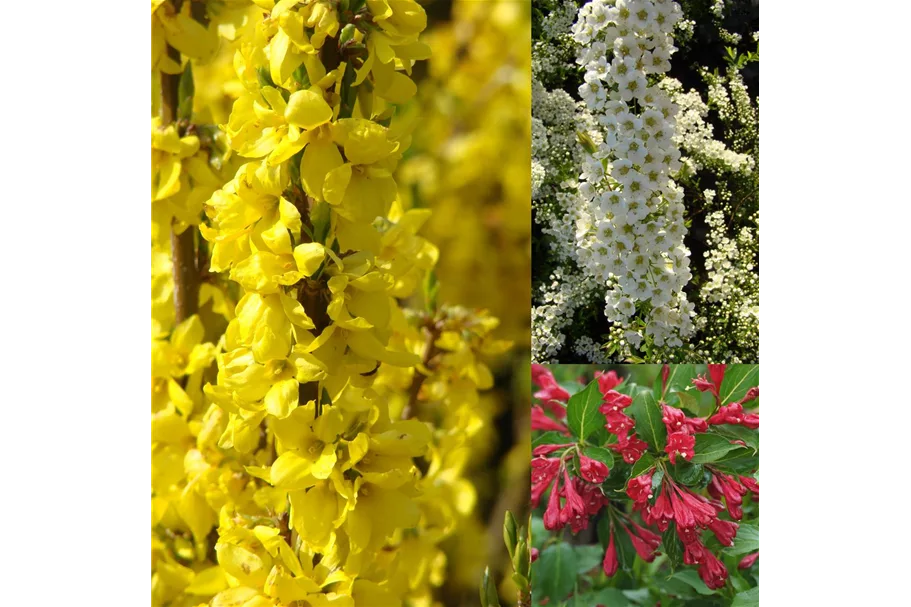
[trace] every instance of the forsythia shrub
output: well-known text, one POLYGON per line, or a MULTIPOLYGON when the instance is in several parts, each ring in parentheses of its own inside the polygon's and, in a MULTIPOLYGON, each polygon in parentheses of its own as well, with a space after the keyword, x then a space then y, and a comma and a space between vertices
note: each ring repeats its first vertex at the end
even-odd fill
MULTIPOLYGON (((533 555, 533 598, 537 604, 558 605, 683 605, 697 598, 705 605, 742 606, 758 604, 758 365, 708 365, 705 371, 693 365, 627 366, 615 368, 649 384, 640 386, 614 371, 596 371, 588 384, 564 376, 578 371, 572 366, 548 368, 534 364, 533 380, 538 387, 533 413, 532 506, 537 509, 532 525, 533 555), (559 383, 553 372, 563 375, 559 383)), ((583 377, 593 370, 584 367, 583 377)))
POLYGON ((152 129, 153 364, 152 369, 152 596, 154 605, 264 606, 293 604, 347 606, 432 605, 448 571, 442 544, 475 515, 476 489, 464 475, 474 441, 488 421, 476 406, 493 379, 485 360, 510 346, 492 335, 499 322, 487 313, 438 304, 433 272, 438 249, 417 233, 432 214, 428 209, 407 209, 394 174, 410 145, 417 117, 410 103, 418 89, 410 76, 415 62, 429 58, 431 49, 418 38, 427 25, 424 10, 415 0, 175 1, 153 0, 153 77, 157 80, 152 129), (224 51, 232 52, 236 79, 224 80, 224 51), (416 297, 424 302, 419 310, 405 305, 416 297), (227 120, 222 128, 202 120, 227 120), (234 100, 224 118, 225 100, 234 100))

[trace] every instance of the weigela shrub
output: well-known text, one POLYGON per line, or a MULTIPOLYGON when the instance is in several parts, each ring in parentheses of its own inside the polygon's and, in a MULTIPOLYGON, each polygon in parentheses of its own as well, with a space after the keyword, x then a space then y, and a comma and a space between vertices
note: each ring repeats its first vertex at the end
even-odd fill
POLYGON ((712 605, 729 605, 736 594, 753 592, 758 573, 754 566, 758 552, 758 365, 708 365, 704 371, 692 365, 622 367, 620 371, 594 371, 594 379, 587 384, 575 380, 558 382, 551 368, 533 364, 533 381, 538 388, 532 414, 533 442, 531 506, 537 510, 532 537, 537 556, 533 569, 533 597, 538 604, 555 605, 569 599, 584 604, 679 604, 694 595, 713 596, 712 605), (655 378, 652 386, 636 385, 620 375, 628 373, 649 381, 649 373, 655 378))

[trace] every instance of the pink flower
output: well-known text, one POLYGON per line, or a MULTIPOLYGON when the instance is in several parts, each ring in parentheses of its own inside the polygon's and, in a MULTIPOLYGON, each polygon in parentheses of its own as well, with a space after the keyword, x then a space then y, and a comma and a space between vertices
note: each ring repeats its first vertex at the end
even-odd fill
POLYGON ((755 386, 750 388, 746 394, 740 401, 741 404, 754 400, 759 397, 759 387, 755 386))
POLYGON ((547 416, 543 409, 538 405, 533 405, 531 413, 531 426, 532 430, 554 430, 569 436, 570 433, 566 426, 547 416))
POLYGON ((661 544, 661 536, 648 529, 645 528, 630 520, 631 525, 635 529, 637 534, 647 543, 655 549, 661 544))
POLYGON ((585 515, 585 503, 577 491, 569 476, 567 469, 564 466, 563 471, 564 482, 563 490, 566 500, 564 507, 560 512, 560 519, 564 524, 570 523, 574 533, 587 527, 588 519, 585 515))
POLYGON ((627 529, 628 534, 637 553, 644 561, 651 563, 655 557, 655 550, 658 546, 653 546, 650 542, 646 542, 645 540, 634 533, 631 530, 627 529))
POLYGON ((565 416, 565 409, 558 403, 568 401, 570 396, 566 390, 559 386, 550 370, 540 365, 532 364, 532 381, 542 389, 534 393, 534 397, 538 399, 554 413, 561 417, 560 412, 562 410, 565 416))
POLYGON ((742 559, 738 565, 738 569, 749 569, 756 561, 758 559, 759 553, 758 551, 747 555, 742 559))
POLYGON ((758 503, 759 499, 759 484, 756 479, 751 477, 739 476, 739 479, 742 485, 747 488, 747 490, 753 494, 753 501, 758 503))
MULTIPOLYGON (((612 434, 617 435, 621 443, 626 437, 628 432, 634 428, 635 424, 634 420, 618 410, 610 409, 605 414, 606 421, 605 428, 612 434)), ((602 405, 601 410, 605 407, 602 405)))
POLYGON ((708 424, 713 425, 726 424, 739 425, 743 420, 743 410, 740 403, 735 402, 721 407, 708 420, 708 424))
POLYGON ((548 501, 547 507, 543 516, 544 527, 548 530, 553 531, 562 528, 565 523, 561 520, 559 489, 559 478, 555 476, 548 501))
POLYGON ((548 455, 553 452, 558 450, 567 448, 573 446, 573 443, 569 443, 565 444, 550 444, 540 445, 534 448, 532 453, 534 457, 548 455))
POLYGON ((580 473, 583 478, 591 483, 600 484, 609 476, 609 468, 602 462, 592 459, 580 454, 580 473))
POLYGON ((702 376, 698 376, 692 380, 693 385, 702 392, 710 391, 717 396, 717 389, 715 385, 708 379, 703 375, 702 376))
POLYGON ((634 400, 628 395, 617 392, 613 390, 611 390, 604 394, 603 393, 604 403, 599 409, 603 414, 609 409, 623 409, 630 406, 634 400))
POLYGON ((725 373, 726 365, 724 364, 708 364, 707 366, 709 374, 714 385, 719 389, 722 384, 725 373))
POLYGON ((753 429, 759 429, 759 413, 751 413, 749 414, 745 414, 743 417, 742 425, 748 428, 753 429))
POLYGON ((574 478, 573 481, 579 481, 577 487, 585 505, 585 513, 590 517, 598 513, 608 502, 607 498, 603 495, 598 485, 593 485, 574 478))
POLYGON ((700 418, 690 418, 686 416, 682 410, 662 403, 662 419, 669 433, 681 431, 690 434, 698 432, 705 432, 708 428, 706 421, 700 418))
POLYGON ((712 477, 708 487, 709 493, 714 497, 719 499, 723 496, 729 515, 736 520, 742 519, 742 496, 746 494, 747 488, 740 484, 737 480, 730 476, 716 472, 712 477))
POLYGON ((694 455, 695 437, 683 431, 679 431, 668 434, 668 440, 664 451, 669 455, 670 463, 676 464, 676 457, 679 455, 687 460, 691 460, 694 455))
POLYGON ((693 542, 699 539, 699 535, 696 529, 696 520, 693 512, 676 493, 672 489, 669 493, 669 497, 676 526, 677 533, 683 543, 688 544, 693 542))
POLYGON ((638 504, 647 503, 648 500, 652 498, 651 488, 652 478, 652 473, 650 472, 630 479, 628 485, 626 492, 631 499, 638 504))
POLYGON ((600 392, 605 396, 611 391, 623 382, 623 378, 618 377, 615 371, 612 370, 607 372, 597 371, 594 375, 598 383, 600 392))
POLYGON ((725 546, 733 546, 733 541, 736 536, 739 525, 733 522, 715 519, 708 527, 715 535, 719 541, 725 546))
POLYGON ((539 505, 540 499, 549 486, 557 475, 560 465, 560 460, 556 458, 547 459, 542 457, 536 457, 531 462, 531 504, 534 509, 539 505))
POLYGON ((648 448, 648 444, 637 438, 636 434, 634 433, 627 438, 621 437, 617 443, 608 445, 608 448, 620 453, 627 464, 634 464, 648 448))
POLYGON ((714 554, 707 550, 704 550, 704 562, 699 567, 698 572, 700 577, 706 584, 708 588, 716 590, 724 586, 728 576, 728 571, 724 565, 714 554))
POLYGON ((694 565, 701 564, 705 559, 705 555, 708 551, 698 539, 690 543, 684 545, 684 552, 683 563, 689 565, 694 565))
POLYGON ((606 576, 611 577, 615 574, 618 569, 619 565, 614 542, 614 534, 611 533, 608 545, 602 563, 603 570, 606 576))

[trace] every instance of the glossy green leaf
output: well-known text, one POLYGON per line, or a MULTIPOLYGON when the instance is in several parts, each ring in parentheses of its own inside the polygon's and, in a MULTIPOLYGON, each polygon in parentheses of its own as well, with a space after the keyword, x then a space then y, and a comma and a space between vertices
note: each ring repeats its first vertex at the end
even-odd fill
POLYGON ((583 604, 587 606, 601 605, 613 607, 628 607, 635 604, 624 595, 622 591, 616 588, 604 588, 585 595, 586 600, 583 604))
POLYGON ((666 445, 667 437, 667 431, 662 420, 661 409, 653 394, 649 391, 637 395, 634 399, 633 403, 627 410, 628 415, 634 418, 637 436, 647 442, 655 451, 662 453, 666 445))
POLYGON ((731 604, 731 607, 759 607, 759 588, 756 587, 745 591, 738 593, 731 604))
POLYGON ((759 527, 758 520, 749 522, 741 522, 732 547, 725 548, 724 552, 732 556, 741 556, 759 550, 759 527))
POLYGON ((676 523, 670 523, 667 530, 662 535, 662 551, 667 555, 669 564, 673 572, 683 564, 683 559, 684 547, 676 531, 676 523))
POLYGON ((570 397, 567 407, 567 426, 580 441, 586 440, 599 426, 604 426, 604 416, 599 410, 603 398, 598 388, 597 382, 593 381, 580 392, 570 397))
POLYGON ((692 380, 697 374, 695 365, 689 364, 677 364, 673 365, 669 365, 669 372, 667 384, 661 396, 663 400, 667 395, 684 391, 688 387, 692 386, 692 380))
POLYGON ((536 597, 549 597, 553 603, 565 599, 574 588, 578 570, 578 564, 575 552, 570 544, 561 542, 556 544, 549 546, 541 552, 539 557, 533 564, 533 579, 537 588, 536 597))
POLYGON ((603 463, 610 469, 614 468, 614 459, 613 452, 608 449, 600 447, 587 446, 582 449, 583 454, 587 457, 594 459, 603 463))
POLYGON ((720 391, 721 403, 724 405, 734 401, 738 401, 744 397, 749 388, 758 386, 759 382, 759 366, 755 364, 750 365, 744 364, 736 364, 734 365, 728 365, 725 370, 725 374, 720 391))
POLYGON ((696 464, 712 463, 719 460, 726 454, 741 447, 732 444, 728 438, 715 434, 702 433, 696 435, 695 454, 690 462, 696 464))
POLYGON ((655 458, 647 453, 643 453, 641 457, 636 461, 631 470, 630 475, 630 479, 640 476, 655 465, 655 458))
POLYGON ((604 548, 599 545, 578 545, 574 547, 576 555, 577 563, 577 573, 581 575, 586 573, 597 567, 601 566, 604 554, 604 548))
POLYGON ((685 568, 673 574, 670 579, 683 582, 699 594, 704 595, 711 595, 716 593, 708 588, 698 575, 696 569, 690 568, 685 568))
POLYGON ((759 448, 759 431, 742 426, 736 425, 719 425, 712 427, 714 431, 733 440, 741 440, 756 453, 759 448))
POLYGON ((693 464, 682 459, 677 459, 677 463, 669 468, 670 475, 678 483, 690 487, 696 486, 702 483, 704 469, 702 465, 698 464, 693 464))

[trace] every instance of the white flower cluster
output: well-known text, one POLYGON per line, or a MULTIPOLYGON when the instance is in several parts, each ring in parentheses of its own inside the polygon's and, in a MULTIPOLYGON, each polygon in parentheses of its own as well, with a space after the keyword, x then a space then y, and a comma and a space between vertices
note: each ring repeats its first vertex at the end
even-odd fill
POLYGON ((590 304, 591 294, 595 289, 589 277, 568 271, 563 268, 557 268, 552 274, 550 284, 541 285, 538 300, 543 301, 541 305, 532 308, 532 361, 538 363, 557 363, 561 361, 556 358, 563 347, 566 339, 563 331, 572 324, 576 310, 590 304))
MULTIPOLYGON (((696 171, 706 167, 720 171, 749 175, 755 167, 755 160, 748 154, 738 153, 731 150, 722 142, 714 138, 713 127, 707 120, 709 108, 696 90, 684 92, 680 82, 672 78, 665 78, 660 85, 671 97, 678 110, 676 117, 676 130, 673 140, 688 156, 691 170, 696 171)), ((721 118, 726 121, 733 116, 735 111, 725 88, 719 81, 709 83, 709 101, 718 111, 721 118)))
POLYGON ((578 91, 590 111, 596 116, 604 139, 582 165, 579 192, 589 211, 577 224, 578 263, 607 286, 605 314, 609 320, 625 329, 624 337, 637 348, 646 334, 656 346, 682 346, 682 339, 694 333, 693 307, 682 290, 691 278, 689 252, 682 242, 685 234, 683 192, 669 176, 680 169, 680 152, 675 142, 677 108, 665 90, 655 84, 670 67, 670 58, 675 49, 670 35, 682 12, 673 0, 593 0, 580 9, 572 34, 582 48, 577 62, 585 68, 584 83, 578 91))
MULTIPOLYGON (((705 266, 708 272, 708 281, 701 286, 700 295, 703 301, 713 303, 705 329, 707 333, 706 340, 710 342, 722 342, 726 338, 729 343, 732 336, 742 349, 758 348, 759 300, 759 287, 755 264, 758 254, 758 211, 750 218, 750 222, 755 224, 755 229, 747 226, 741 227, 735 238, 727 237, 727 220, 724 212, 719 210, 708 214, 705 219, 709 229, 707 240, 710 248, 705 253, 706 259, 705 266), (721 324, 726 335, 713 334, 721 324)), ((723 352, 724 358, 733 362, 744 362, 737 359, 731 351, 723 352)))

